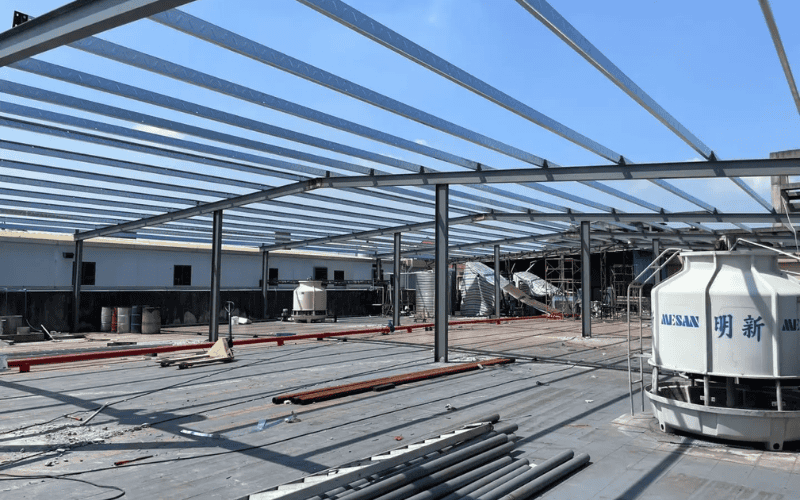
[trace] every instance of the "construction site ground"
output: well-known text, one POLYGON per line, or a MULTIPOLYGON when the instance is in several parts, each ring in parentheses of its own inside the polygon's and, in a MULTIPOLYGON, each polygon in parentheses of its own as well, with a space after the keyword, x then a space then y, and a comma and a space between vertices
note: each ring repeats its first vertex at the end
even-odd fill
MULTIPOLYGON (((694 498, 779 499, 800 498, 800 466, 796 443, 787 443, 785 452, 769 452, 760 447, 660 432, 650 412, 641 413, 639 394, 635 394, 637 415, 631 417, 627 367, 627 324, 623 321, 594 321, 592 338, 582 338, 580 321, 533 319, 499 324, 451 325, 449 365, 499 356, 516 357, 515 363, 403 385, 386 391, 359 394, 308 405, 275 405, 271 398, 281 394, 443 367, 432 358, 434 331, 419 330, 343 337, 234 347, 235 361, 183 369, 158 366, 153 357, 137 356, 31 367, 29 374, 10 369, 0 373, 0 498, 112 498, 124 491, 124 498, 239 498, 303 476, 442 433, 497 412, 503 422, 518 423, 519 451, 535 464, 569 449, 590 454, 591 464, 540 495, 546 499, 667 499, 694 498)), ((5 346, 1 352, 10 358, 127 347, 105 345, 109 342, 136 342, 135 347, 207 341, 208 326, 169 328, 159 335, 91 333, 83 339, 5 346)), ((384 326, 387 318, 348 318, 336 322, 303 324, 268 322, 234 326, 234 338, 329 332, 384 326)), ((645 349, 649 348, 649 331, 645 329, 645 349)))

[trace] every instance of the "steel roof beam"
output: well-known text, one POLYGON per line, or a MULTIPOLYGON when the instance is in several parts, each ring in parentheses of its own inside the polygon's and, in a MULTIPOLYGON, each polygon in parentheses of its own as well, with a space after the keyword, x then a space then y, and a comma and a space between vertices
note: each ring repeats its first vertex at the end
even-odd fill
MULTIPOLYGON (((554 168, 550 169, 525 169, 470 172, 452 172, 382 176, 333 177, 310 180, 215 202, 154 217, 133 223, 77 235, 75 239, 87 239, 135 227, 142 227, 219 210, 255 203, 323 188, 374 187, 384 185, 396 186, 453 184, 540 182, 559 182, 575 180, 623 180, 665 178, 709 178, 734 176, 797 175, 800 171, 800 159, 770 159, 766 160, 742 160, 701 163, 694 162, 554 168)), ((593 220, 610 220, 618 222, 652 220, 656 222, 680 221, 680 214, 633 214, 640 218, 632 218, 632 214, 600 214, 593 220)), ((720 222, 741 220, 728 214, 704 213, 685 219, 696 222, 720 222)), ((541 220, 561 220, 574 214, 532 214, 531 217, 539 215, 541 220)), ((753 214, 757 216, 771 216, 761 222, 772 222, 780 217, 776 214, 753 214)))
MULTIPOLYGON (((361 34, 410 59, 473 92, 536 124, 541 126, 600 156, 616 163, 627 163, 621 155, 570 129, 564 125, 544 115, 448 62, 339 0, 298 0, 361 34)), ((168 17, 176 10, 155 17, 168 17)), ((613 190, 600 190, 613 195, 613 190)), ((677 195, 676 188, 670 191, 677 195)), ((596 184, 589 186, 600 189, 596 184)))
MULTIPOLYGON (((73 48, 198 86, 258 105, 279 111, 390 145, 473 170, 481 170, 489 167, 461 157, 407 140, 290 102, 153 56, 97 38, 90 38, 71 45, 73 48)), ((541 186, 534 184, 525 184, 526 187, 596 208, 596 203, 548 186, 541 186)), ((566 208, 527 198, 522 199, 518 196, 489 186, 480 186, 475 188, 501 196, 515 198, 519 200, 557 210, 562 210, 566 208)), ((86 85, 69 70, 65 71, 47 71, 49 76, 82 85, 86 85)), ((42 71, 42 65, 24 64, 17 68, 27 71, 42 71)), ((146 91, 133 93, 125 91, 126 97, 142 100, 146 91)), ((539 159, 538 165, 542 166, 546 165, 545 160, 539 159)), ((326 147, 317 142, 315 146, 326 147)), ((638 200, 637 204, 643 204, 643 200, 638 200)))
POLYGON ((799 114, 800 112, 800 97, 791 69, 771 8, 768 0, 759 0, 760 5, 774 45, 782 67, 794 101, 799 114))
POLYGON ((150 16, 159 12, 186 4, 193 0, 76 0, 57 9, 28 21, 0 34, 0 67, 95 34, 150 16))
MULTIPOLYGON (((516 0, 519 4, 595 67, 635 101, 707 160, 717 160, 713 151, 664 109, 642 89, 637 85, 615 65, 598 49, 564 18, 545 0, 516 0)), ((732 181, 766 209, 771 210, 771 205, 739 178, 731 178, 732 181)), ((767 0, 760 0, 763 9, 767 0)), ((773 35, 773 40, 777 34, 777 28, 773 35)), ((800 102, 796 101, 800 111, 800 102)), ((788 68, 788 62, 784 69, 788 68)), ((796 88, 793 95, 796 95, 796 88)))
MULTIPOLYGON (((187 141, 99 122, 7 102, 0 101, 0 111, 18 115, 116 135, 203 151, 209 150, 208 146, 187 141)), ((358 190, 358 194, 365 195, 418 205, 429 209, 432 204, 416 199, 425 197, 426 193, 411 193, 401 188, 388 186, 383 189, 406 196, 402 197, 371 191, 358 190)), ((5 91, 20 92, 29 98, 43 98, 48 95, 60 95, 27 87, 35 92, 30 94, 24 91, 26 86, 14 84, 7 85, 0 79, 0 88, 5 91)), ((371 206, 339 197, 324 196, 316 196, 322 201, 360 207, 358 208, 375 209, 371 206)), ((485 211, 485 207, 454 200, 452 211, 464 213, 485 211)), ((233 156, 241 156, 238 152, 220 148, 213 148, 213 154, 233 156)), ((426 214, 397 209, 393 209, 395 215, 403 214, 407 216, 422 218, 426 214)), ((453 196, 473 200, 477 197, 455 192, 453 196)), ((92 111, 94 107, 87 101, 81 99, 87 106, 79 109, 92 111)), ((77 100, 63 95, 71 104, 76 104, 77 100)), ((246 161, 256 161, 260 158, 249 155, 246 161)), ((225 197, 230 195, 217 193, 209 196, 225 197)), ((262 161, 271 164, 276 162, 263 157, 262 161)), ((492 200, 482 199, 484 203, 492 203, 492 200)), ((518 210, 523 208, 512 205, 511 208, 518 210)), ((324 170, 314 169, 324 175, 324 170)), ((75 138, 67 132, 66 137, 75 138)), ((494 201, 495 205, 505 205, 494 201)), ((368 173, 371 169, 364 169, 368 173)), ((282 162, 289 166, 294 165, 282 162)), ((427 195, 430 201, 432 196, 427 195)))

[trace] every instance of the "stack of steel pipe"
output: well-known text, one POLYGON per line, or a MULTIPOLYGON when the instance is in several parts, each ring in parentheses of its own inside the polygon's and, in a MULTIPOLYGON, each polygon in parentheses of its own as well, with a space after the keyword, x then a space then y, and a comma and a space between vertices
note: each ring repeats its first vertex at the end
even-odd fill
POLYGON ((460 364, 450 367, 434 369, 364 381, 291 394, 285 394, 273 397, 273 404, 283 404, 286 400, 296 404, 309 404, 315 402, 328 400, 369 391, 387 389, 398 385, 479 369, 483 367, 502 364, 513 363, 514 358, 496 358, 477 362, 460 364))
MULTIPOLYGON (((507 500, 528 498, 545 489, 588 463, 589 457, 585 453, 575 457, 572 451, 563 452, 535 466, 514 452, 517 424, 499 423, 488 427, 483 433, 455 444, 451 444, 400 464, 346 483, 340 481, 327 486, 324 479, 305 478, 314 486, 306 490, 300 485, 285 485, 272 490, 248 496, 250 500, 280 499, 293 500, 302 498, 313 500, 442 500, 468 499, 477 500, 507 500)), ((338 470, 349 470, 346 465, 338 470)))

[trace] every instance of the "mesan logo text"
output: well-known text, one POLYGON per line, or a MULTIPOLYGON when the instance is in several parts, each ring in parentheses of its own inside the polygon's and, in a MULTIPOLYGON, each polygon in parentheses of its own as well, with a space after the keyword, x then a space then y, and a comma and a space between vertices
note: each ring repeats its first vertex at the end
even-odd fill
POLYGON ((699 316, 678 315, 668 314, 662 314, 661 324, 663 325, 683 327, 695 328, 699 328, 699 316))

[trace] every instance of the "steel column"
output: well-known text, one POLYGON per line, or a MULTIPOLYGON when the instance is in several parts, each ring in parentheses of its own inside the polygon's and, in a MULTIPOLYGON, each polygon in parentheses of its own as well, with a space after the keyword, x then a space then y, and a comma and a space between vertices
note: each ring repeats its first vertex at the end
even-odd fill
MULTIPOLYGON (((653 258, 656 259, 660 254, 660 243, 659 239, 652 239, 653 250, 652 248, 653 254, 653 258)), ((654 284, 657 285, 661 282, 661 277, 662 271, 660 270, 655 273, 654 278, 654 284)), ((655 262, 656 268, 661 262, 655 262)))
POLYGON ((494 245, 494 277, 495 285, 494 289, 495 311, 495 317, 498 318, 501 316, 501 304, 500 306, 501 299, 500 276, 500 245, 494 245))
POLYGON ((83 248, 83 240, 79 240, 75 242, 75 251, 74 260, 75 266, 73 272, 73 291, 72 304, 73 308, 72 321, 72 332, 77 333, 79 328, 80 320, 80 306, 81 292, 83 248))
POLYGON ((262 251, 262 284, 261 289, 262 297, 263 311, 262 315, 263 319, 268 319, 268 299, 269 263, 269 251, 262 251))
POLYGON ((393 271, 394 277, 393 300, 394 304, 393 309, 393 318, 394 326, 398 327, 400 324, 401 280, 401 243, 402 233, 396 232, 394 235, 394 256, 393 271))
POLYGON ((220 294, 221 260, 222 234, 222 222, 223 210, 215 210, 213 214, 212 249, 211 264, 211 280, 209 332, 209 342, 216 342, 218 338, 220 294))
POLYGON ((437 184, 436 189, 435 234, 435 336, 434 361, 443 362, 448 362, 448 286, 449 282, 448 275, 448 224, 449 184, 437 184))
POLYGON ((591 267, 590 262, 591 258, 590 243, 590 221, 581 221, 581 270, 582 306, 581 310, 582 322, 582 337, 591 337, 591 267))

